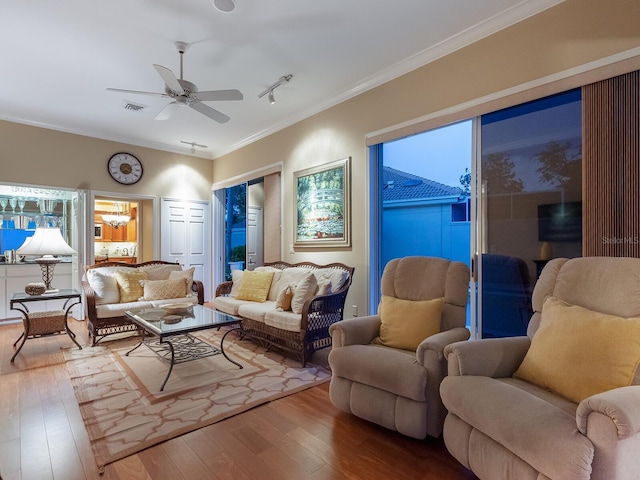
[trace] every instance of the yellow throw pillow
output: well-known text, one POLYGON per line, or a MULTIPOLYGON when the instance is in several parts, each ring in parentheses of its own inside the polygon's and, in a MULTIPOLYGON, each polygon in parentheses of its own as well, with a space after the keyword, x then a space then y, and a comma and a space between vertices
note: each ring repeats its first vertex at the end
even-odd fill
POLYGON ((277 298, 276 303, 276 310, 281 311, 286 311, 291 310, 291 302, 295 291, 295 287, 296 287, 295 283, 291 283, 285 287, 280 293, 277 298))
POLYGON ((141 283, 143 287, 143 296, 144 300, 154 300, 169 299, 184 298, 188 295, 185 294, 187 279, 183 277, 183 278, 164 280, 142 280, 141 283))
POLYGON ((143 288, 140 282, 148 279, 147 273, 143 271, 133 270, 130 272, 118 271, 114 274, 117 282, 120 294, 120 303, 125 303, 137 301, 139 299, 143 296, 143 288))
POLYGON ((578 306, 568 304, 554 297, 547 297, 542 308, 540 326, 534 336, 530 347, 523 361, 514 376, 552 391, 577 403, 595 394, 631 384, 640 360, 640 318, 623 318, 594 311, 578 306))
POLYGON ((236 298, 239 300, 248 300, 262 303, 266 301, 274 274, 273 272, 268 272, 244 271, 238 293, 236 298))
POLYGON ((431 300, 417 301, 406 300, 383 295, 379 305, 379 314, 381 319, 380 336, 376 339, 376 343, 380 343, 387 346, 406 350, 415 351, 420 343, 425 339, 440 332, 442 312, 444 304, 444 298, 436 298, 431 300))

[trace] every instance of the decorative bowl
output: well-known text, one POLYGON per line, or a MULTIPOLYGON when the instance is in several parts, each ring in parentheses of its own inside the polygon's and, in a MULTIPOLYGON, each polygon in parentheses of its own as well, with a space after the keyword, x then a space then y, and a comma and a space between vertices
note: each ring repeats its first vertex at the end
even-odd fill
POLYGON ((43 283, 28 283, 25 287, 25 292, 29 295, 42 295, 46 290, 46 285, 43 283))
POLYGON ((178 323, 182 321, 182 316, 178 315, 167 315, 163 318, 163 322, 166 324, 174 324, 178 323))
POLYGON ((192 303, 185 302, 181 303, 174 303, 162 305, 160 307, 170 314, 175 314, 185 312, 189 310, 193 305, 192 303))

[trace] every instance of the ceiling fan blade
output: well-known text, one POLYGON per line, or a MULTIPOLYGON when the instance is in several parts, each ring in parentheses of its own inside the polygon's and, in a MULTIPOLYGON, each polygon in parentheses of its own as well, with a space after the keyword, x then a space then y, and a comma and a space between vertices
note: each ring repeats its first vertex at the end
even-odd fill
POLYGON ((158 73, 162 78, 167 87, 171 90, 181 95, 185 94, 184 90, 171 70, 165 67, 155 64, 154 63, 154 67, 158 73))
POLYGON ((195 97, 202 101, 222 101, 241 100, 243 99, 243 95, 240 91, 235 89, 229 90, 221 90, 205 91, 201 91, 194 93, 195 97))
POLYGON ((112 88, 106 88, 106 90, 111 91, 124 93, 139 94, 155 96, 169 97, 170 96, 164 93, 150 92, 131 90, 112 88))
POLYGON ((225 123, 230 120, 230 117, 200 102, 190 102, 190 107, 197 111, 214 120, 220 123, 225 123))
POLYGON ((172 102, 167 105, 156 115, 155 120, 165 120, 171 117, 175 111, 179 108, 179 106, 176 102, 172 102))

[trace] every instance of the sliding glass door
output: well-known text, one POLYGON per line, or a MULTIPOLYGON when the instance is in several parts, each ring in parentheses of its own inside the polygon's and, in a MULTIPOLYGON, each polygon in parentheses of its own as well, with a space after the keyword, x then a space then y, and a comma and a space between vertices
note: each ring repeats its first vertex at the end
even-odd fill
POLYGON ((438 256, 462 261, 472 266, 473 276, 470 285, 469 324, 474 338, 524 335, 531 315, 531 292, 543 267, 553 257, 580 257, 582 250, 581 209, 582 131, 580 90, 573 90, 402 139, 372 146, 370 150, 372 203, 371 232, 371 292, 370 311, 375 311, 379 297, 379 279, 389 259, 411 255, 438 256))
POLYGON ((575 257, 581 255, 581 90, 574 90, 481 116, 479 137, 481 142, 479 168, 477 173, 478 185, 479 224, 477 244, 480 285, 480 316, 478 330, 483 338, 524 335, 531 315, 531 291, 545 263, 555 257, 575 257))

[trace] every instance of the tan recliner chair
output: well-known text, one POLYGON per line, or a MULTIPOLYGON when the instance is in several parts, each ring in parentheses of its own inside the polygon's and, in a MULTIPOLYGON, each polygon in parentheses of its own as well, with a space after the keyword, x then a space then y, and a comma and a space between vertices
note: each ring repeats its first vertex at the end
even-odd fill
POLYGON ((419 301, 444 298, 439 332, 423 340, 414 351, 388 347, 374 342, 380 334, 381 320, 379 315, 352 318, 335 323, 330 328, 333 344, 328 358, 332 373, 329 398, 337 408, 387 428, 421 440, 428 435, 438 437, 441 433, 446 412, 439 397, 439 386, 447 371, 443 350, 446 345, 469 338, 470 334, 466 326, 466 306, 468 301, 469 269, 464 263, 429 257, 407 257, 392 260, 386 265, 381 282, 381 294, 403 300, 419 301))
POLYGON ((488 339, 452 344, 445 349, 449 365, 449 374, 441 384, 442 399, 449 412, 444 425, 444 442, 452 455, 483 480, 636 480, 640 474, 640 378, 637 371, 640 360, 640 318, 640 292, 640 258, 585 257, 572 259, 554 259, 546 265, 534 289, 532 301, 534 312, 528 327, 527 336, 488 339))

